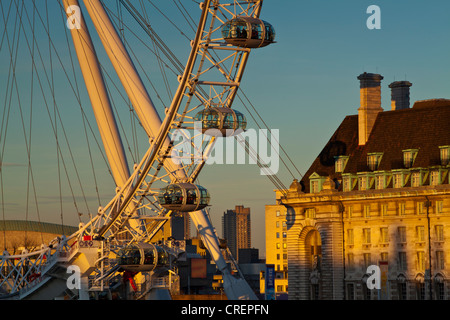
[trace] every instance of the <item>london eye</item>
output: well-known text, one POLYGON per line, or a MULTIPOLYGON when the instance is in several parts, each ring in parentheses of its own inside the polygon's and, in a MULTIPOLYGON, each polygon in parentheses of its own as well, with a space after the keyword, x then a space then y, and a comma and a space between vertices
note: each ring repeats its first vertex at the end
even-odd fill
MULTIPOLYGON (((158 287, 151 284, 165 272, 177 273, 174 266, 182 251, 175 241, 156 241, 155 237, 171 217, 182 214, 189 215, 224 279, 224 286, 228 299, 257 299, 244 279, 230 275, 221 251, 221 246, 208 212, 211 194, 197 180, 217 137, 206 134, 214 129, 227 139, 247 128, 246 115, 233 108, 251 50, 269 45, 275 41, 275 30, 270 24, 260 19, 262 0, 206 0, 195 4, 197 21, 181 1, 173 1, 178 12, 192 30, 190 39, 176 21, 151 1, 147 4, 188 40, 186 63, 181 63, 157 33, 155 23, 149 21, 147 11, 128 0, 118 0, 114 5, 98 0, 73 0, 51 1, 44 6, 31 2, 17 0, 0 4, 5 28, 1 36, 0 53, 10 62, 9 71, 1 73, 6 79, 0 138, 2 150, 0 161, 2 190, 6 190, 7 146, 10 132, 22 128, 27 162, 22 173, 27 181, 21 192, 26 195, 27 208, 32 205, 37 193, 31 143, 36 144, 32 117, 24 115, 26 105, 33 105, 33 116, 44 116, 36 111, 37 100, 45 105, 50 120, 49 131, 57 143, 56 152, 59 181, 71 171, 69 158, 75 163, 71 149, 64 151, 63 146, 68 139, 59 114, 60 108, 70 100, 58 99, 58 83, 54 76, 56 68, 66 75, 67 84, 60 91, 73 93, 75 104, 79 104, 84 123, 79 134, 88 136, 97 129, 99 139, 86 139, 87 143, 98 144, 104 150, 103 157, 114 183, 107 187, 115 192, 107 202, 97 193, 98 209, 84 214, 77 231, 71 235, 40 244, 36 248, 13 254, 5 250, 0 257, 0 299, 51 299, 66 292, 67 266, 76 265, 82 274, 81 288, 74 293, 77 299, 87 299, 90 292, 107 290, 116 277, 130 270, 148 287, 134 299, 154 299, 158 287), (139 70, 147 68, 145 59, 135 60, 134 42, 125 37, 126 33, 136 35, 147 52, 156 56, 153 68, 163 70, 157 80, 164 84, 155 90, 151 75, 142 76, 139 70), (201 136, 201 145, 192 143, 191 161, 174 161, 181 148, 173 138, 184 130, 191 130, 190 137, 201 136), (121 118, 116 115, 116 104, 124 104, 130 116, 130 123, 142 133, 123 136, 121 118), (26 57, 32 72, 25 96, 17 79, 21 71, 22 55, 26 57), (60 32, 68 47, 66 57, 59 54, 62 44, 51 41, 60 32), (20 114, 20 123, 15 129, 7 126, 12 113, 20 114), (97 128, 88 122, 86 103, 92 108, 97 128), (48 40, 44 46, 38 42, 38 31, 48 40), (76 81, 71 74, 76 67, 81 77, 76 81), (134 24, 133 30, 122 16, 126 15, 134 24), (132 152, 130 146, 141 147, 141 152, 132 152), (60 16, 50 15, 52 5, 60 16), (117 80, 109 81, 112 73, 117 80), (151 100, 151 90, 157 99, 151 100), (99 43, 103 51, 99 55, 99 43), (116 86, 121 88, 113 94, 116 86)), ((74 168, 76 179, 67 186, 72 191, 79 180, 79 172, 74 168)), ((83 209, 76 205, 76 215, 81 218, 83 209)), ((7 202, 7 191, 2 191, 2 203, 7 202)), ((81 198, 87 199, 89 191, 84 191, 81 198)), ((96 179, 93 165, 91 178, 96 179)), ((58 181, 60 194, 62 183, 58 181)))

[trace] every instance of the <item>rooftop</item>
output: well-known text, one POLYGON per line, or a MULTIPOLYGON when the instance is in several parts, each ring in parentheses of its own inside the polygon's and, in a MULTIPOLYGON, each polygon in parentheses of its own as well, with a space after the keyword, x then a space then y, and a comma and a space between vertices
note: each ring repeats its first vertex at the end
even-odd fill
POLYGON ((0 231, 24 231, 39 232, 51 234, 70 235, 77 231, 78 227, 64 225, 51 223, 34 221, 16 220, 2 220, 0 223, 0 231))
POLYGON ((377 117, 373 128, 365 145, 358 145, 358 115, 350 115, 345 118, 305 174, 301 181, 305 192, 310 192, 309 177, 314 173, 324 177, 331 177, 331 179, 342 180, 342 174, 335 171, 335 159, 339 156, 348 156, 348 161, 343 172, 344 173, 370 172, 367 162, 367 154, 372 153, 383 153, 382 157, 377 170, 384 170, 403 169, 403 150, 412 149, 419 149, 412 168, 423 168, 440 165, 440 146, 450 145, 450 99, 433 99, 428 100, 417 101, 412 108, 380 112, 377 117))

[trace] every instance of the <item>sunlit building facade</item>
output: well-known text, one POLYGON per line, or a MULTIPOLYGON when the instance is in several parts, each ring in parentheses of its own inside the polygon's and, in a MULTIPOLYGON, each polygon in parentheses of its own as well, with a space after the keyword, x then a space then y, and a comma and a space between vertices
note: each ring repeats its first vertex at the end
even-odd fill
MULTIPOLYGON (((288 292, 288 280, 287 276, 288 266, 287 228, 286 217, 286 211, 284 207, 276 206, 266 206, 265 217, 265 236, 266 256, 266 264, 273 265, 275 269, 275 280, 274 287, 276 295, 285 294, 288 292)), ((264 272, 261 276, 261 286, 263 293, 265 288, 265 276, 264 272)))
POLYGON ((437 300, 450 299, 450 186, 449 182, 450 138, 450 100, 442 99, 422 100, 409 107, 409 88, 412 84, 404 80, 390 84, 392 101, 390 111, 384 111, 381 107, 381 75, 365 73, 358 77, 360 84, 361 104, 357 114, 346 117, 300 181, 294 180, 289 189, 276 191, 276 204, 266 206, 266 216, 278 211, 286 217, 289 299, 398 299, 437 300), (370 265, 380 266, 380 289, 368 289, 367 280, 372 274, 367 271, 370 265))

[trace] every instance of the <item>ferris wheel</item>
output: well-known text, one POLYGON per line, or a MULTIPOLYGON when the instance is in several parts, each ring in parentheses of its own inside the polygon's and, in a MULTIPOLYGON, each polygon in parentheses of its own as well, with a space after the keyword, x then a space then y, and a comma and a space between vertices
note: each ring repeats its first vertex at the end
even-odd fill
MULTIPOLYGON (((17 299, 44 296, 52 280, 48 275, 62 266, 77 265, 85 276, 82 285, 86 292, 93 281, 102 291, 106 284, 119 270, 154 275, 160 270, 166 270, 180 249, 163 243, 152 243, 153 238, 173 215, 189 214, 212 258, 223 273, 226 292, 230 299, 255 299, 254 294, 245 282, 230 275, 220 249, 220 245, 207 210, 211 197, 205 186, 198 185, 197 179, 218 137, 231 138, 246 129, 247 123, 244 113, 232 108, 239 89, 251 50, 269 45, 275 41, 275 29, 268 23, 260 19, 262 0, 209 0, 199 3, 200 17, 196 25, 195 37, 190 41, 191 50, 184 66, 178 63, 178 85, 169 104, 165 106, 163 118, 159 115, 119 33, 111 20, 107 7, 100 0, 84 0, 83 3, 111 63, 148 139, 147 152, 129 168, 100 63, 78 0, 62 0, 76 55, 88 93, 112 175, 116 185, 115 196, 107 203, 99 207, 97 214, 85 223, 81 223, 78 232, 49 244, 43 244, 39 250, 10 256, 6 251, 2 256, 0 286, 6 289, 5 297, 17 299), (116 257, 111 264, 107 258, 112 255, 116 257)), ((119 0, 120 6, 127 11, 151 34, 152 30, 142 13, 128 0, 119 0)), ((86 295, 80 289, 79 299, 86 295)), ((53 287, 66 285, 60 282, 53 287)))

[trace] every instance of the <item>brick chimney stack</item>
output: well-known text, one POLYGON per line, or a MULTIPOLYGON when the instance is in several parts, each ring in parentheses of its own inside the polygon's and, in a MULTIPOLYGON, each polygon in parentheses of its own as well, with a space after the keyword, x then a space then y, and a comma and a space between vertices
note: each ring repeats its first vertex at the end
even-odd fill
POLYGON ((384 78, 378 74, 368 73, 365 72, 357 77, 360 82, 360 106, 358 109, 358 125, 359 145, 364 145, 367 141, 376 119, 378 113, 384 111, 381 107, 381 80, 384 78))
POLYGON ((412 85, 413 84, 408 81, 395 81, 395 82, 390 83, 389 88, 391 88, 391 110, 397 110, 408 109, 410 106, 410 89, 409 89, 412 85))

